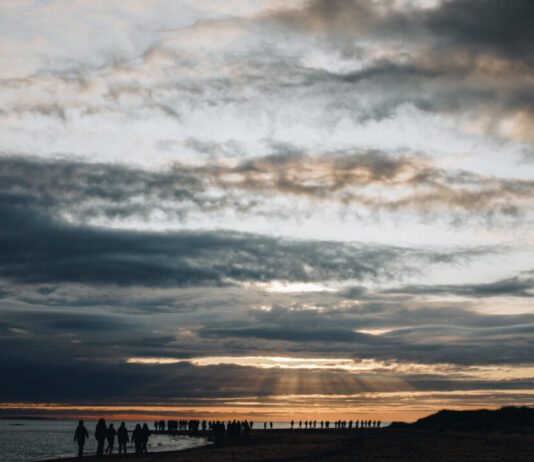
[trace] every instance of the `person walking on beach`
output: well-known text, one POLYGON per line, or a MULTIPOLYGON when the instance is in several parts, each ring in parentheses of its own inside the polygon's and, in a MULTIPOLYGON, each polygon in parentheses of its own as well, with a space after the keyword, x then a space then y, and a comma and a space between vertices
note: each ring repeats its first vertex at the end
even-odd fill
POLYGON ((134 443, 136 455, 140 455, 142 450, 143 438, 141 426, 140 424, 137 424, 132 434, 132 442, 134 443))
POLYGON ((88 432, 83 423, 83 420, 79 420, 79 423, 74 435, 74 441, 76 441, 78 445, 78 457, 82 457, 83 455, 83 450, 86 438, 90 437, 89 436, 88 432))
POLYGON ((126 449, 126 445, 129 441, 128 431, 127 430, 124 422, 122 422, 117 432, 117 436, 119 447, 119 455, 121 455, 123 451, 125 455, 127 451, 126 449))
POLYGON ((108 428, 106 433, 106 437, 108 444, 108 445, 105 452, 111 454, 113 449, 116 433, 117 433, 112 423, 111 423, 108 428))
POLYGON ((97 451, 96 456, 102 456, 104 452, 104 445, 107 433, 107 429, 105 421, 102 417, 98 422, 95 431, 95 437, 97 441, 97 451))
POLYGON ((149 437, 151 433, 149 430, 148 425, 145 423, 142 428, 141 432, 142 438, 142 445, 141 450, 143 453, 147 453, 147 445, 149 437))

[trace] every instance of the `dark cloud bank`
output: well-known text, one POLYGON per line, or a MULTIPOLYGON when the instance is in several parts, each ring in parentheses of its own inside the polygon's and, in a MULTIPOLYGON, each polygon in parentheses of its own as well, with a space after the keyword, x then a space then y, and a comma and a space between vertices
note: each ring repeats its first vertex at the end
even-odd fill
POLYGON ((450 48, 457 47, 473 55, 486 53, 530 64, 534 64, 534 54, 529 44, 534 38, 534 33, 531 26, 534 15, 534 7, 529 0, 512 0, 505 2, 497 0, 447 0, 440 3, 437 7, 426 9, 407 8, 403 11, 381 6, 366 0, 310 0, 303 9, 280 14, 277 18, 290 26, 338 35, 354 36, 369 35, 378 40, 382 38, 392 38, 410 40, 427 39, 425 46, 450 48))

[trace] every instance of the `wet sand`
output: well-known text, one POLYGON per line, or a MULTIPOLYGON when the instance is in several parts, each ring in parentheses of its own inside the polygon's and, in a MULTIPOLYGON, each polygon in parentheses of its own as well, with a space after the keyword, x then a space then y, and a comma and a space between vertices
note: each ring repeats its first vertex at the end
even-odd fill
MULTIPOLYGON (((101 458, 91 457, 83 457, 88 461, 108 461, 112 460, 150 462, 262 462, 331 461, 343 462, 354 461, 377 462, 387 461, 404 462, 461 462, 465 461, 510 462, 534 461, 534 434, 473 433, 469 432, 438 432, 403 428, 399 429, 387 429, 343 430, 315 430, 311 431, 295 430, 254 430, 250 435, 248 441, 241 441, 220 446, 213 445, 182 451, 155 453, 139 457, 132 455, 120 458, 116 455, 101 458)), ((78 458, 59 459, 63 462, 80 461, 78 458)))

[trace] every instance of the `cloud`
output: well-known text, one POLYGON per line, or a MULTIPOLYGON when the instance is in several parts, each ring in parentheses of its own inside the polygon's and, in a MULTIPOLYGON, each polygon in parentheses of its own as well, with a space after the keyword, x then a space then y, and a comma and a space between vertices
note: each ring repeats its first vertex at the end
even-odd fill
POLYGON ((364 334, 359 334, 350 330, 338 329, 308 329, 288 328, 276 327, 278 328, 261 327, 256 328, 204 328, 199 333, 203 336, 213 336, 255 338, 270 340, 281 340, 293 342, 348 342, 360 340, 365 337, 364 334))
MULTIPOLYGON (((13 281, 51 284, 63 282, 75 283, 157 286, 180 286, 212 284, 222 285, 239 281, 313 281, 388 278, 400 270, 407 271, 413 261, 438 261, 447 256, 447 252, 421 252, 407 248, 339 243, 335 242, 280 239, 271 237, 226 231, 186 231, 173 233, 112 230, 66 223, 45 212, 50 199, 45 196, 36 201, 32 196, 5 192, 0 198, 0 204, 4 218, 4 226, 0 232, 0 243, 4 256, 0 271, 2 277, 13 281)), ((448 258, 454 258, 452 251, 448 258)))
POLYGON ((497 226, 506 221, 522 222, 528 218, 534 193, 534 182, 527 179, 517 180, 480 175, 473 172, 437 168, 428 157, 414 155, 397 155, 375 150, 366 150, 308 155, 291 146, 274 146, 275 154, 263 157, 233 161, 211 161, 197 165, 177 163, 164 170, 145 170, 117 164, 88 163, 65 160, 44 161, 25 157, 4 157, 0 159, 0 175, 5 193, 13 194, 46 208, 55 215, 76 223, 127 223, 147 220, 164 224, 185 223, 198 219, 199 214, 217 216, 236 213, 244 217, 265 216, 281 217, 314 215, 319 200, 341 212, 357 206, 371 212, 390 214, 415 214, 433 220, 445 217, 451 221, 477 220, 497 226))
MULTIPOLYGON (((75 127, 81 137, 87 128, 81 121, 119 125, 141 123, 147 119, 166 121, 145 133, 165 131, 164 137, 175 138, 177 126, 192 138, 197 124, 223 124, 229 119, 235 119, 224 131, 243 138, 243 116, 248 113, 259 122, 253 129, 266 138, 270 130, 263 126, 263 119, 269 119, 271 127, 284 126, 284 119, 298 112, 298 119, 312 131, 327 126, 331 128, 348 116, 359 126, 374 121, 388 121, 409 105, 427 113, 468 117, 458 129, 466 131, 465 125, 475 125, 486 133, 521 142, 532 142, 532 57, 526 45, 531 37, 530 28, 522 26, 533 15, 527 0, 514 0, 505 4, 496 0, 487 3, 469 0, 446 1, 433 8, 391 7, 393 3, 358 0, 315 1, 303 2, 302 8, 272 9, 257 15, 238 18, 208 13, 202 22, 189 25, 187 17, 196 18, 206 12, 182 6, 185 25, 153 31, 125 46, 122 35, 112 44, 118 49, 112 58, 94 49, 99 66, 76 61, 67 66, 47 66, 29 74, 6 80, 0 95, 5 123, 14 126, 52 119, 56 128, 67 123, 70 135, 75 127), (516 127, 510 129, 508 119, 514 120, 516 127), (314 53, 324 57, 313 62, 314 53)), ((124 26, 126 38, 132 34, 132 25, 120 15, 125 12, 118 7, 114 18, 124 26)), ((178 6, 166 5, 159 11, 175 10, 178 6)), ((158 11, 139 6, 139 11, 158 11)), ((98 14, 94 22, 98 24, 102 19, 98 14)), ((166 24, 168 17, 159 17, 166 24)))
MULTIPOLYGON (((157 404, 171 406, 198 406, 202 407, 238 405, 238 399, 254 397, 258 406, 268 405, 272 399, 303 399, 309 404, 310 398, 306 395, 320 395, 314 399, 335 399, 340 395, 351 394, 353 399, 346 398, 342 401, 347 405, 352 405, 355 401, 372 399, 374 393, 397 393, 397 397, 382 396, 381 404, 387 406, 405 391, 429 394, 442 392, 500 390, 510 392, 529 389, 532 384, 532 378, 501 379, 499 368, 474 368, 465 370, 448 365, 448 374, 438 370, 433 373, 431 367, 412 365, 408 363, 384 363, 382 368, 378 363, 361 363, 366 366, 373 364, 379 368, 358 372, 339 370, 326 370, 246 367, 229 364, 198 366, 185 362, 156 366, 113 361, 66 361, 63 355, 53 357, 42 357, 37 361, 27 358, 1 358, 2 369, 6 372, 0 378, 3 394, 3 402, 76 403, 103 405, 146 405, 157 404), (39 387, 35 386, 35 376, 41 377, 39 387)), ((513 371, 511 367, 501 372, 513 371)), ((25 341, 31 345, 36 345, 31 341, 25 341)))
POLYGON ((494 54, 512 60, 532 64, 534 56, 531 49, 527 44, 534 39, 534 35, 529 25, 534 15, 532 3, 527 0, 514 0, 504 3, 497 0, 480 1, 476 0, 450 0, 439 2, 433 8, 409 7, 395 8, 392 2, 375 2, 367 0, 310 0, 299 10, 277 12, 272 16, 292 27, 298 27, 328 34, 353 37, 364 36, 372 37, 376 41, 404 38, 413 41, 426 38, 425 46, 438 46, 449 49, 453 47, 474 55, 484 53, 494 54))
POLYGON ((431 8, 409 7, 395 8, 393 2, 375 2, 364 0, 309 0, 301 9, 274 13, 270 19, 296 32, 314 36, 319 34, 322 45, 335 53, 352 58, 356 71, 319 72, 310 77, 316 88, 327 87, 326 81, 337 78, 344 85, 350 85, 351 91, 340 86, 334 92, 345 110, 361 121, 376 120, 393 117, 399 109, 408 104, 422 111, 440 114, 462 114, 469 117, 470 123, 484 126, 484 132, 508 139, 531 143, 532 137, 527 127, 532 126, 534 110, 531 98, 520 96, 532 94, 532 77, 534 55, 528 45, 534 38, 530 25, 534 16, 532 5, 528 0, 514 0, 510 2, 466 0, 443 1, 431 8), (501 119, 515 119, 517 127, 511 130, 501 119))
POLYGON ((529 25, 534 17, 534 7, 531 1, 525 0, 514 0, 504 3, 497 0, 491 0, 482 2, 475 0, 455 0, 445 2, 435 10, 423 14, 424 25, 445 47, 456 46, 475 54, 484 53, 495 54, 511 61, 530 65, 534 65, 534 52, 527 44, 534 39, 534 33, 529 25))
POLYGON ((507 297, 511 296, 518 297, 533 297, 534 279, 531 272, 527 272, 523 275, 505 279, 490 283, 474 284, 441 285, 429 286, 408 286, 395 289, 391 289, 387 292, 392 293, 416 295, 449 295, 478 298, 491 297, 507 297))

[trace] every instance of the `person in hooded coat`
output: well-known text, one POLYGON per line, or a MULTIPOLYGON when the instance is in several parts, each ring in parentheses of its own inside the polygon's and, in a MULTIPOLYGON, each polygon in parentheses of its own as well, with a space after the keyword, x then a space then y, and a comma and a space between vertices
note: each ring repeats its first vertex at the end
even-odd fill
POLYGON ((74 439, 78 444, 78 457, 82 457, 83 455, 83 450, 85 442, 85 441, 89 436, 88 432, 83 423, 83 420, 79 420, 79 423, 74 435, 74 439))
POLYGON ((97 451, 96 456, 102 456, 104 452, 104 444, 106 439, 107 431, 105 420, 102 417, 98 422, 95 431, 95 437, 97 441, 97 451))
POLYGON ((106 433, 106 437, 108 444, 108 445, 105 452, 111 454, 113 449, 116 433, 117 433, 112 423, 111 423, 108 428, 106 433))
POLYGON ((134 443, 136 455, 140 455, 142 450, 143 440, 143 433, 140 424, 137 424, 132 434, 132 442, 134 443))
POLYGON ((124 422, 122 422, 117 432, 117 436, 119 447, 119 455, 120 455, 124 452, 125 455, 127 452, 126 445, 129 441, 128 431, 127 430, 124 422))
POLYGON ((142 436, 142 445, 141 450, 143 453, 147 453, 147 446, 149 437, 151 434, 147 424, 145 423, 142 428, 141 432, 142 436))

